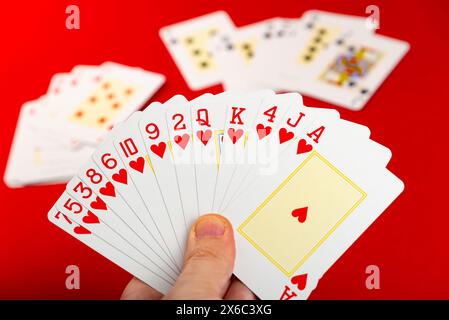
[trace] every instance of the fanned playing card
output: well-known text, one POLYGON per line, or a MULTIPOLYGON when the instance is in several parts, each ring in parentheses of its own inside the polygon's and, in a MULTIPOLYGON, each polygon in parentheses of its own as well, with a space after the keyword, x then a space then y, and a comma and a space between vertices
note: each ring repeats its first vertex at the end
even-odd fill
POLYGON ((169 291, 181 271, 188 231, 198 216, 213 211, 221 213, 231 221, 235 229, 236 251, 235 275, 261 299, 306 299, 318 284, 319 279, 403 190, 403 183, 386 168, 391 156, 390 150, 370 139, 370 130, 365 126, 341 119, 335 110, 307 107, 298 93, 275 94, 271 89, 245 92, 226 92, 216 95, 206 94, 189 101, 181 95, 176 95, 164 103, 153 102, 143 112, 136 112, 112 130, 91 157, 67 185, 66 189, 48 214, 50 221, 163 294, 169 291))

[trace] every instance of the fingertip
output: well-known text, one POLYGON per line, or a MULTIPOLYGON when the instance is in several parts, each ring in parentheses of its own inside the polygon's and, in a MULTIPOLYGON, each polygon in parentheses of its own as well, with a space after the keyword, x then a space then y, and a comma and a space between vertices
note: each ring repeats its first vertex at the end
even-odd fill
POLYGON ((214 213, 211 213, 200 216, 195 223, 192 228, 192 232, 194 236, 197 240, 205 238, 217 237, 221 237, 227 234, 232 234, 232 225, 229 220, 225 217, 221 215, 214 213))
POLYGON ((194 224, 191 229, 186 250, 184 265, 181 274, 177 280, 174 287, 166 297, 168 299, 221 299, 226 292, 232 275, 235 257, 235 246, 232 226, 228 219, 218 214, 211 213, 201 216, 194 224))

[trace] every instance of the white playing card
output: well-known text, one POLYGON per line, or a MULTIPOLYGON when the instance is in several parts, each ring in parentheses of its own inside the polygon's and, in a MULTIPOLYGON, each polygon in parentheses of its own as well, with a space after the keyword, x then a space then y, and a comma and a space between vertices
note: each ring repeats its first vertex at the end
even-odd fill
POLYGON ((162 235, 162 232, 157 223, 154 219, 133 182, 114 145, 115 131, 122 126, 120 125, 114 128, 106 140, 101 144, 93 155, 92 158, 102 172, 114 186, 117 191, 122 197, 127 204, 133 211, 140 221, 145 227, 149 234, 149 239, 154 240, 158 245, 152 248, 158 252, 161 257, 166 256, 173 264, 177 268, 169 249, 162 235))
POLYGON ((209 46, 217 60, 223 84, 225 90, 246 90, 251 89, 253 84, 259 82, 248 78, 251 73, 253 65, 253 61, 261 54, 260 50, 271 50, 263 43, 289 34, 295 25, 293 19, 272 18, 244 26, 234 31, 217 35, 211 39, 209 46))
MULTIPOLYGON (((151 247, 151 246, 144 242, 137 232, 130 227, 129 216, 130 218, 130 212, 116 212, 111 209, 105 201, 103 196, 97 194, 83 181, 77 177, 72 178, 66 186, 66 192, 70 198, 78 203, 102 222, 121 236, 123 240, 127 242, 137 249, 142 254, 166 272, 171 277, 175 278, 177 274, 165 261, 161 259, 151 247)), ((58 204, 58 209, 62 210, 64 209, 58 204)))
POLYGON ((171 283, 161 277, 146 265, 140 263, 128 256, 127 252, 122 251, 116 247, 113 246, 101 238, 94 234, 88 229, 75 222, 62 213, 54 206, 48 213, 48 220, 78 240, 132 274, 153 288, 164 294, 168 292, 171 287, 171 283))
POLYGON ((227 110, 222 144, 221 149, 219 168, 214 194, 214 199, 212 208, 213 212, 217 212, 227 192, 229 184, 234 174, 237 165, 243 164, 244 159, 245 141, 249 132, 261 103, 266 99, 274 95, 274 91, 265 90, 263 91, 257 91, 251 94, 231 96, 226 106, 227 110))
POLYGON ((227 101, 232 93, 226 92, 215 96, 208 94, 199 97, 190 102, 190 106, 192 129, 195 169, 197 186, 198 208, 200 214, 212 212, 214 193, 215 186, 218 172, 221 146, 224 124, 227 110, 226 105, 227 101))
MULTIPOLYGON (((339 114, 336 110, 313 108, 303 106, 302 101, 301 97, 299 103, 293 104, 282 117, 274 130, 274 134, 266 141, 267 145, 275 150, 275 153, 270 153, 270 165, 254 166, 247 171, 241 179, 235 182, 235 187, 227 193, 220 209, 222 213, 234 200, 240 193, 248 188, 252 185, 259 175, 273 174, 273 170, 277 170, 280 164, 279 157, 282 157, 285 150, 290 143, 295 143, 296 138, 312 126, 317 118, 320 121, 334 121, 339 118, 339 114)), ((256 121, 253 128, 257 126, 256 121)), ((262 120, 264 115, 262 114, 262 120)))
POLYGON ((41 120, 42 126, 48 126, 51 131, 65 134, 69 138, 92 144, 98 144, 107 131, 115 124, 127 118, 129 114, 138 109, 158 90, 166 79, 161 75, 136 68, 132 68, 113 63, 106 63, 96 70, 87 69, 72 75, 73 79, 66 84, 69 88, 64 88, 62 93, 53 96, 48 103, 52 105, 47 116, 47 122, 41 120))
POLYGON ((107 207, 112 211, 130 228, 126 228, 141 240, 138 242, 143 245, 151 251, 151 259, 156 263, 175 272, 174 265, 170 265, 171 261, 160 248, 159 244, 154 240, 151 234, 128 204, 123 200, 121 196, 115 188, 114 184, 112 184, 99 168, 92 160, 81 167, 78 173, 78 176, 86 187, 89 188, 104 201, 107 207))
POLYGON ((169 145, 169 136, 165 116, 167 110, 164 105, 156 102, 149 105, 141 115, 140 119, 137 125, 143 140, 151 167, 154 178, 162 196, 163 203, 171 222, 182 252, 184 251, 185 240, 187 237, 187 223, 182 204, 176 171, 169 145))
POLYGON ((273 88, 287 90, 289 89, 284 86, 296 84, 297 79, 304 79, 305 75, 312 66, 315 65, 317 58, 327 51, 330 45, 337 41, 341 41, 355 33, 364 35, 372 33, 372 30, 366 28, 366 19, 363 17, 358 17, 332 13, 322 11, 312 10, 305 12, 301 19, 291 22, 292 26, 287 33, 285 31, 282 37, 271 37, 261 43, 259 53, 255 58, 247 76, 247 82, 251 83, 252 88, 273 88), (288 75, 289 81, 282 79, 288 75))
MULTIPOLYGON (((371 162, 373 166, 386 167, 391 158, 391 151, 385 147, 372 140, 368 140, 370 135, 370 129, 367 127, 341 119, 339 121, 339 130, 349 138, 348 143, 353 145, 364 144, 364 152, 363 156, 371 162)), ((291 119, 300 119, 297 124, 292 130, 292 138, 291 143, 297 143, 297 137, 304 133, 317 122, 312 119, 329 119, 326 121, 333 121, 338 118, 338 113, 334 110, 304 107, 299 110, 300 116, 297 118, 297 112, 293 112, 287 115, 283 118, 284 126, 276 131, 280 132, 284 128, 289 128, 291 124, 296 123, 291 119)), ((228 193, 220 212, 224 212, 235 200, 241 194, 246 190, 252 187, 257 179, 261 175, 266 175, 272 173, 272 171, 261 170, 256 167, 252 167, 244 176, 237 188, 235 188, 233 194, 228 193)), ((278 157, 282 157, 286 156, 284 152, 288 145, 286 140, 277 151, 279 151, 278 157)), ((285 138, 291 131, 283 131, 286 133, 271 137, 277 140, 285 138)), ((272 161, 278 164, 279 160, 277 159, 272 161)))
POLYGON ((76 149, 73 149, 67 146, 61 146, 59 138, 37 129, 33 125, 37 119, 37 114, 42 106, 41 99, 35 101, 29 102, 23 105, 21 109, 5 172, 4 179, 5 183, 10 187, 20 187, 25 185, 45 183, 56 183, 65 182, 76 173, 80 163, 86 160, 94 150, 86 145, 76 149))
POLYGON ((245 158, 243 163, 236 168, 226 193, 221 204, 218 209, 218 213, 223 209, 248 176, 250 172, 259 168, 264 168, 264 170, 277 170, 277 159, 279 151, 279 145, 276 139, 273 138, 277 132, 277 128, 284 116, 289 110, 302 108, 302 97, 296 93, 288 93, 275 95, 264 100, 259 109, 249 132, 245 148, 245 158))
POLYGON ((409 49, 409 45, 405 42, 379 35, 364 35, 356 34, 341 42, 335 43, 319 57, 306 73, 303 73, 303 79, 293 79, 285 73, 281 82, 283 88, 290 89, 294 86, 304 93, 353 110, 360 110, 365 104, 409 49))
POLYGON ((52 78, 49 89, 42 106, 37 114, 37 120, 34 125, 36 129, 42 131, 46 130, 55 136, 61 137, 61 145, 66 145, 76 149, 81 142, 72 125, 68 125, 67 129, 62 126, 60 122, 65 113, 69 113, 72 107, 71 102, 80 99, 80 91, 97 85, 104 73, 104 68, 94 68, 81 66, 72 68, 72 71, 64 76, 52 78))
POLYGON ((125 122, 117 132, 114 141, 114 145, 120 156, 130 177, 137 189, 141 197, 162 234, 165 242, 169 249, 178 267, 182 267, 182 260, 183 254, 181 241, 178 237, 171 218, 168 211, 151 166, 148 160, 149 158, 139 127, 139 123, 142 113, 137 111, 125 122))
POLYGON ((369 159, 359 160, 357 154, 364 155, 364 145, 336 144, 335 141, 345 141, 348 137, 345 130, 339 130, 339 121, 317 124, 294 143, 290 143, 286 150, 288 156, 281 157, 280 171, 273 175, 261 175, 257 181, 257 189, 247 189, 225 212, 237 229, 236 239, 238 256, 235 272, 237 276, 262 299, 276 299, 307 298, 319 278, 380 213, 399 195, 403 188, 402 182, 388 172, 385 168, 373 166, 369 159), (340 235, 337 241, 330 240, 332 233, 347 224, 348 220, 355 225, 345 233, 334 233, 340 235), (259 279, 245 261, 253 261, 264 275, 264 282, 259 279), (332 255, 321 256, 322 250, 334 250, 332 255), (233 213, 238 206, 241 213, 243 207, 246 214, 240 215, 233 213))
POLYGON ((167 101, 163 106, 167 108, 165 113, 167 128, 169 134, 172 158, 173 159, 183 211, 187 229, 189 231, 193 223, 199 216, 196 175, 195 169, 193 149, 192 125, 190 115, 190 102, 182 96, 177 95, 167 101))
POLYGON ((86 228, 94 234, 100 237, 105 241, 117 248, 125 252, 132 258, 139 262, 148 266, 152 270, 160 275, 164 279, 172 283, 173 283, 176 276, 171 270, 165 271, 164 268, 155 263, 146 255, 134 246, 119 233, 113 229, 110 225, 102 220, 93 212, 87 208, 80 202, 67 192, 64 192, 55 204, 58 210, 72 220, 86 228))
POLYGON ((208 47, 208 40, 215 35, 224 32, 228 32, 234 29, 233 23, 225 11, 218 11, 216 12, 178 23, 165 27, 160 30, 160 35, 187 83, 192 90, 198 90, 213 85, 218 84, 221 79, 217 63, 214 56, 211 53, 208 47))

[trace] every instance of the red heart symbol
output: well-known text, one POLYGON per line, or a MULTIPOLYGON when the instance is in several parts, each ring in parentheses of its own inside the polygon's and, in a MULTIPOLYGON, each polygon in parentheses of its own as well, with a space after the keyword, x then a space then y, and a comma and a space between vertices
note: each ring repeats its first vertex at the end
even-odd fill
POLYGON ((106 203, 105 205, 104 201, 97 196, 95 201, 91 202, 90 207, 91 205, 91 208, 99 210, 107 210, 106 203))
POLYGON ((143 157, 140 157, 135 160, 133 160, 129 162, 129 166, 135 170, 143 174, 144 168, 145 161, 143 157))
POLYGON ((82 220, 84 223, 91 224, 95 224, 99 223, 99 220, 97 216, 95 215, 90 211, 88 211, 86 216, 83 217, 82 220))
POLYGON ((259 137, 259 139, 261 139, 270 134, 272 130, 273 129, 269 126, 266 126, 266 127, 262 124, 258 124, 256 127, 257 132, 259 137))
POLYGON ((305 222, 307 217, 308 207, 302 207, 304 208, 300 208, 294 209, 291 213, 291 215, 296 218, 297 217, 299 222, 302 223, 304 223, 305 222))
POLYGON ((232 143, 234 144, 241 138, 243 134, 243 130, 241 129, 236 130, 233 128, 229 128, 228 130, 228 134, 231 139, 232 143))
POLYGON ((91 232, 82 226, 77 226, 72 230, 77 234, 91 234, 91 232))
POLYGON ((174 138, 175 143, 176 143, 184 150, 188 143, 190 138, 189 134, 186 133, 181 136, 177 135, 174 138))
POLYGON ((166 149, 166 145, 165 142, 161 142, 158 144, 154 144, 150 146, 151 151, 157 155, 161 158, 163 158, 166 149))
POLYGON ((279 138, 280 144, 281 144, 290 140, 294 137, 294 133, 290 131, 286 131, 288 130, 285 128, 281 128, 279 131, 279 138))
POLYGON ((202 130, 197 131, 197 136, 204 145, 206 146, 212 135, 212 131, 208 129, 204 131, 202 130))
POLYGON ((297 286, 298 290, 304 290, 306 286, 307 280, 307 274, 302 274, 300 275, 294 276, 291 280, 291 282, 292 284, 297 286))
POLYGON ((119 172, 112 175, 112 179, 117 182, 124 184, 127 184, 127 171, 124 169, 120 169, 119 172))
POLYGON ((300 154, 310 152, 313 148, 313 146, 307 143, 305 139, 300 139, 297 146, 297 154, 300 154))
POLYGON ((104 195, 114 197, 116 196, 115 189, 111 182, 107 182, 105 186, 99 189, 100 193, 104 195))

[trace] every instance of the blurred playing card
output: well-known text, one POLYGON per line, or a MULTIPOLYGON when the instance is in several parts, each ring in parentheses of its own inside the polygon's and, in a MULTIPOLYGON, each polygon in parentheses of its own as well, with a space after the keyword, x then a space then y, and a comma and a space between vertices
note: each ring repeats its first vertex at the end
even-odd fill
POLYGON ((107 62, 99 66, 93 66, 81 65, 74 67, 70 73, 59 73, 54 75, 51 80, 46 94, 37 100, 24 104, 20 113, 14 139, 12 145, 4 180, 11 187, 15 187, 34 184, 65 182, 77 172, 79 165, 87 159, 111 128, 119 122, 124 120, 133 112, 142 107, 149 98, 158 90, 165 80, 163 76, 137 68, 133 68, 111 62, 107 62))
POLYGON ((160 30, 160 35, 163 41, 179 68, 190 88, 194 90, 198 90, 219 83, 221 79, 217 62, 208 45, 208 41, 213 37, 219 34, 229 32, 235 28, 229 16, 224 11, 218 11, 213 13, 165 27, 160 30))
POLYGON ((223 12, 217 12, 161 29, 161 35, 187 81, 192 89, 199 89, 221 82, 226 91, 245 90, 272 89, 278 92, 287 91, 296 91, 353 110, 361 110, 389 74, 407 52, 410 45, 402 41, 374 34, 365 17, 315 10, 308 10, 299 18, 272 18, 235 28, 230 26, 230 18, 223 12), (222 25, 219 32, 210 32, 204 37, 204 33, 213 23, 222 25))

